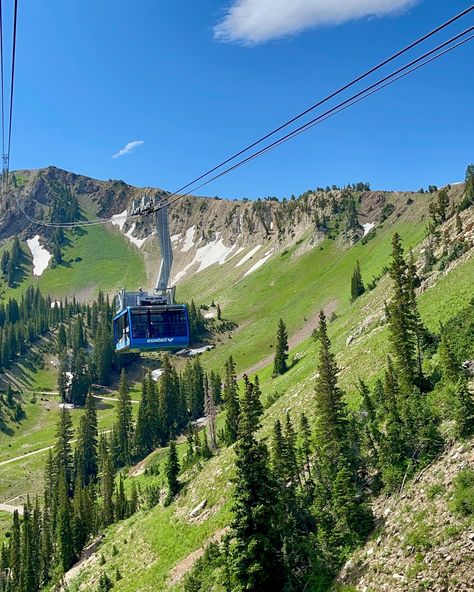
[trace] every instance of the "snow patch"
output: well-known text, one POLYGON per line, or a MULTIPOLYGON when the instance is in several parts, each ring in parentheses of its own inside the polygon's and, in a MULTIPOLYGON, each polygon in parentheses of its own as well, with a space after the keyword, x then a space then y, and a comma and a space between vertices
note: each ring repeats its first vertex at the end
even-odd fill
POLYGON ((163 374, 164 370, 162 369, 156 369, 151 372, 152 381, 153 379, 156 383, 162 374, 163 374))
POLYGON ((197 264, 200 264, 196 272, 200 272, 214 264, 218 263, 222 265, 226 260, 234 251, 236 248, 236 244, 228 247, 224 244, 223 239, 220 235, 220 233, 217 233, 216 240, 208 243, 202 247, 198 248, 192 261, 188 264, 179 272, 175 276, 172 283, 175 284, 186 275, 187 271, 197 264))
POLYGON ((75 405, 71 403, 60 403, 59 406, 59 408, 63 408, 66 409, 71 410, 75 409, 75 405))
POLYGON ((51 308, 53 308, 60 307, 61 303, 60 301, 52 301, 51 304, 51 308))
POLYGON ((369 223, 371 222, 364 224, 362 224, 362 226, 364 230, 364 236, 368 234, 375 226, 375 223, 369 223))
POLYGON ((123 228, 126 222, 127 214, 127 209, 125 209, 122 213, 114 215, 111 216, 111 220, 112 224, 118 226, 120 230, 123 230, 123 228))
POLYGON ((33 259, 33 275, 37 276, 41 276, 48 266, 50 260, 52 256, 52 254, 48 252, 48 250, 40 245, 39 240, 40 239, 39 235, 35 235, 33 238, 26 241, 29 248, 31 252, 33 259))
POLYGON ((246 263, 249 259, 253 257, 253 256, 261 247, 261 245, 257 245, 257 246, 250 250, 234 267, 238 267, 246 263))
POLYGON ((195 356, 199 354, 203 353, 214 348, 216 346, 212 345, 207 345, 200 348, 185 348, 176 352, 176 355, 185 356, 195 356))
POLYGON ((140 239, 132 236, 134 231, 135 231, 136 225, 137 224, 133 223, 129 230, 125 233, 125 236, 134 244, 140 249, 146 240, 146 236, 144 239, 140 239))
POLYGON ((170 238, 171 242, 174 243, 179 241, 181 236, 181 234, 176 234, 178 235, 172 235, 170 238))
POLYGON ((255 271, 265 264, 271 256, 273 252, 273 250, 269 250, 271 251, 266 252, 263 258, 256 262, 250 269, 245 272, 244 277, 247 276, 255 271))
POLYGON ((187 252, 194 246, 195 226, 194 224, 192 227, 187 230, 185 235, 184 242, 184 243, 181 248, 181 252, 187 252))
POLYGON ((204 316, 205 319, 211 319, 216 317, 216 312, 210 311, 205 313, 204 316))

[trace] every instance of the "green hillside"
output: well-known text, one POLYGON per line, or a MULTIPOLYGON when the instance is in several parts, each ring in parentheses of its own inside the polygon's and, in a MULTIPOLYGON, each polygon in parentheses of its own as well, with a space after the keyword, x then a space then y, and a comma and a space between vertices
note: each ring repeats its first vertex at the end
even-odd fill
MULTIPOLYGON (((309 228, 289 245, 281 246, 273 239, 242 266, 235 265, 254 245, 244 248, 239 256, 188 276, 178 287, 178 299, 208 306, 213 301, 221 306, 223 318, 234 322, 237 328, 205 337, 216 347, 198 357, 206 371, 215 370, 223 374, 225 362, 232 354, 240 377, 245 371, 252 377, 258 374, 265 411, 258 437, 269 442, 274 422, 290 413, 295 421, 303 411, 314 428, 317 416, 314 391, 319 346, 312 334, 318 325, 317 315, 322 308, 327 312, 329 334, 340 370, 338 379, 351 409, 359 409, 360 397, 355 385, 361 377, 371 386, 380 377, 389 351, 385 304, 391 295, 391 281, 387 274, 393 234, 399 232, 406 252, 412 250, 421 270, 426 244, 429 196, 413 193, 408 204, 397 202, 398 212, 379 223, 368 238, 351 245, 334 229, 331 236, 317 242, 309 228), (281 376, 272 376, 276 329, 279 318, 285 320, 290 342, 289 370, 281 376), (365 285, 372 284, 354 303, 350 299, 351 276, 359 260, 365 285), (251 273, 243 275, 271 249, 273 253, 267 262, 251 273)), ((115 580, 114 591, 183 590, 184 577, 208 541, 221 539, 231 519, 235 447, 221 445, 209 460, 202 459, 184 470, 179 477, 183 487, 178 497, 169 505, 163 504, 167 488, 166 469, 168 449, 163 446, 133 468, 119 471, 127 496, 138 486, 143 493, 159 486, 160 501, 105 529, 99 552, 94 553, 79 572, 68 574, 68 591, 95 590, 101 573, 128 575, 115 580), (204 501, 204 511, 192 512, 204 501)), ((55 439, 59 399, 57 393, 57 358, 44 355, 42 364, 27 363, 22 359, 8 372, 7 379, 19 379, 25 416, 19 423, 8 423, 0 436, 0 501, 19 505, 43 490, 45 454, 55 439)), ((143 253, 133 247, 121 233, 98 225, 78 234, 68 233, 68 243, 63 250, 64 264, 46 270, 39 279, 31 277, 26 260, 24 278, 16 288, 4 288, 4 299, 21 294, 28 285, 36 285, 54 298, 75 296, 89 301, 100 289, 110 292, 123 285, 144 284, 146 262, 143 253)), ((471 297, 474 274, 471 238, 467 240, 468 249, 441 268, 444 252, 437 254, 438 263, 418 297, 419 310, 428 330, 435 331, 465 306, 471 297)), ((98 401, 99 429, 108 433, 117 420, 116 401, 98 401)), ((147 356, 131 370, 133 399, 140 399, 141 364, 157 367, 156 356, 147 356)), ((188 445, 182 435, 177 443, 179 459, 184 462, 188 445)), ((472 233, 472 207, 463 213, 463 227, 472 233)), ((454 218, 450 218, 443 229, 455 245, 454 218)), ((84 410, 72 410, 73 425, 76 430, 84 410)), ((217 416, 217 432, 224 428, 225 410, 217 416)), ((182 372, 186 363, 177 358, 176 365, 182 372)), ((7 518, 2 516, 4 532, 10 527, 7 518)), ((114 389, 106 394, 116 398, 114 389)), ((139 405, 133 405, 135 418, 139 405)))
MULTIPOLYGON (((22 242, 25 259, 22 266, 24 271, 22 281, 18 282, 15 288, 9 288, 3 283, 4 298, 21 294, 28 285, 39 286, 44 294, 49 294, 54 300, 74 295, 81 300, 90 300, 96 295, 99 289, 111 294, 125 285, 132 286, 139 286, 146 283, 145 265, 136 248, 120 233, 105 226, 97 225, 66 232, 66 244, 62 251, 63 263, 53 268, 49 266, 40 277, 33 276, 31 253, 26 243, 22 242)), ((0 250, 0 256, 4 249, 10 247, 10 241, 3 244, 0 250)))
MULTIPOLYGON (((186 282, 181 289, 187 299, 196 293, 198 302, 209 303, 214 300, 223 306, 224 316, 239 322, 239 329, 210 352, 202 355, 203 364, 221 370, 225 359, 231 353, 236 361, 238 371, 242 372, 271 355, 278 317, 284 317, 291 335, 321 308, 336 299, 336 317, 328 327, 341 371, 339 378, 353 407, 359 404, 354 385, 360 376, 371 382, 380 372, 388 353, 387 330, 375 317, 349 346, 346 341, 371 314, 383 311, 383 304, 390 291, 388 277, 383 277, 376 287, 351 304, 349 300, 350 278, 357 258, 360 262, 365 280, 380 273, 389 260, 391 238, 395 230, 401 234, 406 248, 416 249, 426 233, 422 207, 417 214, 377 228, 377 236, 366 244, 344 250, 336 241, 327 241, 298 256, 298 245, 274 256, 262 269, 239 281, 234 262, 208 270, 186 282)), ((134 576, 116 582, 114 590, 123 591, 166 589, 182 590, 182 576, 195 552, 229 523, 234 450, 223 448, 197 472, 191 469, 182 476, 185 486, 177 501, 169 508, 157 507, 148 512, 140 512, 124 523, 112 528, 101 546, 101 555, 106 559, 103 568, 98 565, 99 555, 83 570, 73 585, 73 590, 87 589, 102 570, 112 573, 115 569, 134 576), (192 510, 203 500, 207 502, 206 509, 198 519, 190 517, 192 510), (137 554, 128 552, 129 540, 141 551, 137 554)), ((285 375, 272 379, 272 364, 263 364, 258 372, 265 402, 271 394, 276 401, 264 413, 260 437, 269 436, 274 421, 290 411, 295 418, 303 410, 313 422, 316 414, 313 389, 318 347, 311 337, 305 337, 289 353, 299 361, 285 375)), ((420 312, 428 327, 434 330, 465 306, 471 297, 474 283, 474 262, 471 254, 419 296, 420 312)), ((149 466, 160 466, 160 480, 164 484, 164 458, 148 458, 149 466)), ((186 446, 182 443, 181 457, 186 446)))

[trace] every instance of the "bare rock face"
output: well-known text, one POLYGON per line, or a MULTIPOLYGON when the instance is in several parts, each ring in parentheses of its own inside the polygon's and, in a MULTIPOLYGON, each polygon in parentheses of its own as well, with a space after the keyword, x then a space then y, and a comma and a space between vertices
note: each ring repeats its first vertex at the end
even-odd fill
POLYGON ((474 377, 474 360, 467 360, 462 363, 462 367, 470 377, 474 377))
MULTIPOLYGON (((297 198, 279 201, 275 198, 232 200, 206 197, 184 196, 170 205, 169 215, 174 254, 173 279, 176 284, 189 274, 201 271, 210 264, 222 263, 242 252, 236 263, 248 254, 254 264, 265 263, 268 258, 290 246, 299 245, 292 256, 297 256, 321 243, 326 237, 337 238, 345 249, 365 237, 367 227, 371 229, 371 238, 375 235, 379 224, 389 224, 419 200, 426 198, 409 193, 381 192, 331 189, 307 191, 297 198)), ((153 215, 137 219, 126 219, 132 200, 138 200, 144 195, 158 195, 165 199, 167 194, 162 188, 134 187, 120 180, 96 180, 51 166, 43 169, 11 172, 10 188, 0 205, 0 241, 18 233, 23 239, 39 234, 44 244, 53 243, 54 229, 34 222, 30 219, 49 221, 53 204, 67 205, 69 199, 77 199, 82 217, 108 219, 117 216, 106 229, 122 233, 142 253, 149 275, 149 281, 154 282, 159 255, 156 241, 153 215)), ((420 216, 419 209, 413 214, 420 216)))
POLYGON ((337 580, 340 585, 354 586, 357 591, 417 592, 421 590, 458 592, 472 590, 474 579, 474 535, 471 518, 457 515, 452 508, 453 480, 460 471, 467 468, 474 469, 474 439, 461 444, 457 443, 444 453, 442 457, 423 471, 401 492, 390 497, 381 497, 375 503, 373 509, 378 522, 375 533, 365 546, 355 553, 342 569, 337 580))

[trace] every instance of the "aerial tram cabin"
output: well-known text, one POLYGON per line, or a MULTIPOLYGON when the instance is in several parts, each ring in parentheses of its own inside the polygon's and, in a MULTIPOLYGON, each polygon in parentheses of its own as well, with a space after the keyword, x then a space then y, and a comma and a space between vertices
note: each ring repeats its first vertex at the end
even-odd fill
POLYGON ((190 341, 188 312, 186 306, 182 304, 172 304, 158 296, 148 294, 142 291, 134 292, 126 292, 122 290, 116 297, 116 314, 114 318, 114 336, 116 352, 135 352, 155 350, 171 350, 182 349, 188 346, 190 341))
POLYGON ((113 332, 116 353, 169 350, 179 350, 189 346, 190 340, 189 320, 187 306, 175 303, 175 289, 168 286, 173 256, 168 223, 167 206, 152 199, 143 198, 139 206, 133 205, 131 214, 135 215, 156 212, 156 222, 162 260, 155 289, 150 292, 146 292, 140 289, 134 292, 128 292, 123 289, 115 296, 116 313, 113 321, 113 332))

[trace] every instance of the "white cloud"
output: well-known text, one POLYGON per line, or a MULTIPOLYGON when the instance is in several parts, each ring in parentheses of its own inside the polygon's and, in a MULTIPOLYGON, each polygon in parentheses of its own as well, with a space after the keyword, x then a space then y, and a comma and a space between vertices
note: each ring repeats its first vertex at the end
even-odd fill
POLYGON ((322 25, 336 25, 351 20, 365 17, 384 16, 399 12, 417 3, 420 0, 233 0, 222 21, 214 27, 214 36, 217 40, 229 42, 238 42, 248 45, 258 44, 269 40, 298 33, 306 29, 322 25))
POLYGON ((129 142, 121 149, 115 154, 111 157, 114 158, 118 158, 131 152, 136 148, 144 143, 144 141, 142 140, 135 140, 137 141, 133 141, 129 142))

